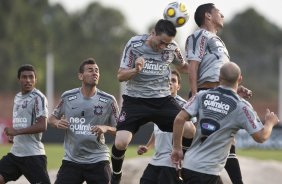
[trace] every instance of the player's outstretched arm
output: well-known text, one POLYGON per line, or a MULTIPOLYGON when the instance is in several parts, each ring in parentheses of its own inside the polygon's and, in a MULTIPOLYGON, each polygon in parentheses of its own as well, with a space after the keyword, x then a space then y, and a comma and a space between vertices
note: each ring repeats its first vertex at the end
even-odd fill
POLYGON ((265 116, 265 121, 264 128, 258 132, 257 132, 251 135, 256 142, 261 143, 265 142, 270 136, 272 131, 273 127, 279 123, 279 120, 277 116, 274 112, 270 112, 269 108, 268 110, 267 108, 265 116))

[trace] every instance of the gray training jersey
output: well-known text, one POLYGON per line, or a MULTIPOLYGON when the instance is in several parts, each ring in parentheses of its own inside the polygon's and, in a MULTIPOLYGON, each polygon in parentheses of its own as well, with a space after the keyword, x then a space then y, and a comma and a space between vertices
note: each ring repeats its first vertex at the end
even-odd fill
MULTIPOLYGON (((155 153, 153 156, 151 162, 150 160, 150 164, 157 166, 175 167, 175 163, 174 165, 171 160, 172 144, 173 137, 171 132, 164 132, 160 130, 156 124, 154 124, 154 133, 153 131, 155 138, 155 153)), ((186 102, 183 98, 177 95, 175 98, 177 102, 180 106, 183 106, 186 102)))
MULTIPOLYGON (((21 92, 16 95, 14 99, 13 114, 13 128, 18 129, 26 128, 31 126, 36 123, 36 118, 43 117, 47 118, 48 114, 47 105, 47 100, 45 96, 37 89, 33 89, 32 91, 28 93, 23 95, 21 92)), ((13 143, 12 147, 10 152, 15 155, 21 157, 26 156, 41 155, 45 155, 45 151, 43 143, 41 142, 42 136, 42 131, 41 133, 31 134, 26 134, 14 136, 13 143)))
POLYGON ((64 115, 66 119, 69 123, 69 129, 65 130, 64 147, 65 152, 63 160, 66 160, 78 163, 86 163, 84 164, 95 163, 101 161, 109 160, 109 150, 105 142, 105 138, 103 134, 99 137, 91 133, 91 128, 97 125, 104 125, 111 126, 115 127, 117 122, 118 112, 119 114, 117 103, 114 97, 98 89, 97 90, 95 95, 88 98, 83 96, 80 88, 76 88, 65 92, 61 97, 61 101, 54 111, 53 114, 55 117, 60 118, 64 115))
POLYGON ((184 105, 184 109, 192 116, 198 115, 198 121, 196 127, 196 134, 194 137, 192 145, 185 155, 183 167, 194 171, 214 175, 219 175, 222 170, 223 169, 227 159, 233 139, 239 129, 245 129, 250 134, 260 131, 264 126, 250 104, 245 100, 241 98, 229 88, 225 88, 221 86, 220 87, 213 89, 202 91, 198 93, 184 105))
POLYGON ((126 81, 126 87, 123 94, 133 97, 148 98, 156 98, 165 97, 170 95, 170 87, 169 89, 170 75, 171 71, 169 65, 172 63, 177 65, 185 62, 178 46, 174 41, 170 44, 163 50, 161 52, 157 52, 153 51, 151 47, 148 47, 145 43, 149 36, 150 35, 141 35, 133 37, 129 40, 125 47, 121 60, 120 68, 130 69, 135 67, 135 60, 139 57, 144 57, 145 62, 144 67, 135 77, 130 80, 126 81))
POLYGON ((199 29, 187 38, 185 46, 186 57, 187 61, 192 60, 200 62, 198 72, 198 79, 197 84, 198 86, 208 81, 211 82, 219 82, 219 77, 220 69, 222 65, 230 60, 228 52, 223 41, 215 34, 203 29, 199 29))

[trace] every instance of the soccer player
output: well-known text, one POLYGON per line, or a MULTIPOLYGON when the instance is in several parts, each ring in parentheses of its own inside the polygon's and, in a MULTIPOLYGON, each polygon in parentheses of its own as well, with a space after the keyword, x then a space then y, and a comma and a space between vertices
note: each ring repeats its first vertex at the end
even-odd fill
MULTIPOLYGON (((219 70, 223 64, 230 61, 229 55, 224 43, 217 35, 218 31, 223 28, 224 20, 224 15, 218 10, 213 3, 207 3, 199 6, 196 10, 194 17, 196 24, 201 28, 197 30, 187 38, 186 43, 185 49, 186 53, 186 58, 189 64, 189 79, 191 91, 190 92, 190 96, 194 96, 197 91, 209 89, 219 86, 219 70)), ((243 183, 242 178, 240 167, 238 160, 236 156, 235 147, 235 138, 233 144, 231 147, 229 157, 225 167, 230 178, 232 183, 241 184, 243 183)), ((238 87, 238 94, 244 97, 248 98, 252 95, 251 91, 247 89, 242 86, 238 87)))
POLYGON ((61 99, 59 103, 49 118, 49 123, 54 127, 64 130, 65 135, 64 140, 64 148, 65 152, 62 163, 57 175, 56 184, 76 184, 85 182, 90 183, 109 184, 111 179, 111 171, 109 159, 110 158, 108 146, 105 143, 104 133, 115 135, 116 129, 116 125, 119 111, 116 100, 113 96, 97 88, 98 83, 100 76, 99 68, 93 57, 85 60, 80 64, 79 69, 78 77, 82 84, 80 88, 76 88, 67 91, 62 94, 61 99))
POLYGON ((123 102, 117 126, 117 132, 114 143, 112 147, 112 153, 111 158, 113 171, 112 184, 120 183, 120 179, 123 171, 121 170, 126 149, 131 141, 133 135, 138 131, 139 127, 149 122, 154 122, 163 131, 172 131, 173 123, 175 117, 181 109, 181 106, 177 104, 176 100, 170 95, 169 79, 171 70, 170 69, 170 64, 173 63, 178 71, 185 73, 188 73, 188 63, 185 62, 178 46, 173 40, 176 34, 176 28, 170 21, 161 19, 156 24, 150 35, 146 34, 132 37, 128 42, 125 47, 121 60, 120 68, 117 75, 119 81, 121 82, 126 81, 126 86, 123 95, 123 102))
POLYGON ((10 181, 16 181, 23 174, 30 183, 42 183, 47 184, 51 183, 49 177, 47 170, 47 160, 43 143, 41 141, 43 132, 47 130, 47 118, 48 114, 46 97, 37 89, 35 87, 37 81, 35 68, 32 65, 26 64, 19 67, 17 75, 21 90, 14 98, 13 115, 13 127, 6 127, 4 130, 5 134, 11 138, 9 140, 13 141, 13 144, 9 153, 0 160, 0 184, 6 183, 10 181))
POLYGON ((221 184, 222 181, 219 175, 224 167, 226 161, 235 135, 241 129, 245 129, 257 143, 262 143, 270 137, 272 129, 279 122, 277 115, 267 109, 265 116, 265 120, 264 125, 260 120, 250 104, 236 93, 239 85, 242 80, 240 68, 234 62, 228 62, 223 65, 220 71, 220 86, 213 89, 201 91, 192 97, 184 106, 182 111, 177 116, 174 122, 173 135, 173 151, 171 156, 174 163, 178 163, 183 157, 181 146, 181 139, 183 128, 185 121, 198 114, 198 121, 196 127, 196 134, 190 149, 186 152, 183 163, 182 174, 184 180, 184 184, 221 184))
MULTIPOLYGON (((142 176, 140 180, 140 184, 163 184, 161 183, 177 184, 182 183, 180 172, 180 168, 176 168, 175 165, 171 162, 172 142, 172 132, 164 132, 159 129, 157 125, 154 124, 154 130, 149 140, 146 145, 139 145, 137 152, 140 156, 141 155, 147 152, 151 148, 155 147, 155 152, 152 159, 148 165, 145 169, 142 176)), ((181 86, 181 78, 179 73, 175 70, 173 70, 171 75, 170 82, 170 86, 171 96, 175 98, 178 104, 182 107, 187 101, 180 97, 177 93, 181 86)), ((188 135, 191 141, 193 137, 195 132, 195 127, 191 124, 187 124, 192 126, 187 128, 191 131, 188 135)), ((185 147, 184 149, 186 150, 189 148, 185 147)))

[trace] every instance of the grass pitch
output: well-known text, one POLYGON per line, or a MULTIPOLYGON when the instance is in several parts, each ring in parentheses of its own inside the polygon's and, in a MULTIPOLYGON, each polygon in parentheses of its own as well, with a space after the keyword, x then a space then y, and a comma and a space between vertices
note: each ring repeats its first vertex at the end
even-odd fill
MULTIPOLYGON (((274 160, 282 162, 282 150, 251 149, 238 149, 237 151, 237 155, 240 156, 249 157, 261 160, 274 160)), ((60 167, 61 163, 64 153, 63 144, 45 144, 46 153, 48 160, 48 170, 54 169, 58 169, 60 167)), ((137 145, 133 145, 129 146, 126 152, 126 159, 131 158, 138 157, 137 152, 137 145)), ((0 158, 8 153, 11 147, 11 144, 0 145, 0 158)), ((147 153, 143 155, 145 156, 152 156, 154 152, 155 151, 151 150, 147 153)), ((109 145, 110 150, 111 149, 111 145, 109 145)))

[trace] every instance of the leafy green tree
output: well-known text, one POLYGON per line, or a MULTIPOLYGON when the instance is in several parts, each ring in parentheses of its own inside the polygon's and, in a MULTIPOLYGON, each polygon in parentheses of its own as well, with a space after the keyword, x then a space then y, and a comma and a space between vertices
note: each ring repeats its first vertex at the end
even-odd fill
POLYGON ((244 78, 244 84, 255 92, 254 99, 258 98, 273 99, 277 98, 278 84, 278 63, 279 51, 282 45, 282 31, 275 25, 266 20, 264 17, 257 13, 254 9, 250 8, 234 17, 224 28, 220 35, 226 44, 232 60, 241 66, 244 78))
POLYGON ((119 62, 123 47, 126 42, 134 33, 126 26, 124 16, 118 11, 114 9, 102 7, 99 3, 93 3, 88 6, 86 10, 69 16, 70 22, 61 29, 66 30, 63 35, 59 34, 59 36, 57 31, 53 32, 55 38, 53 44, 53 50, 56 56, 56 73, 55 78, 56 84, 56 88, 59 92, 67 89, 65 88, 71 88, 80 84, 76 77, 78 66, 81 61, 89 57, 94 57, 100 67, 101 77, 99 88, 108 92, 118 95, 119 84, 116 78, 116 72, 119 66, 119 62))
POLYGON ((46 35, 41 17, 45 7, 49 4, 47 0, 24 0, 20 1, 10 0, 4 0, 0 2, 0 22, 1 26, 0 45, 0 67, 5 70, 0 74, 1 80, 6 81, 1 84, 1 90, 13 90, 17 89, 17 83, 15 82, 16 76, 16 71, 20 64, 29 63, 34 65, 37 67, 38 71, 39 80, 43 81, 43 69, 43 57, 45 54, 45 48, 44 44, 47 39, 47 35, 46 35))

